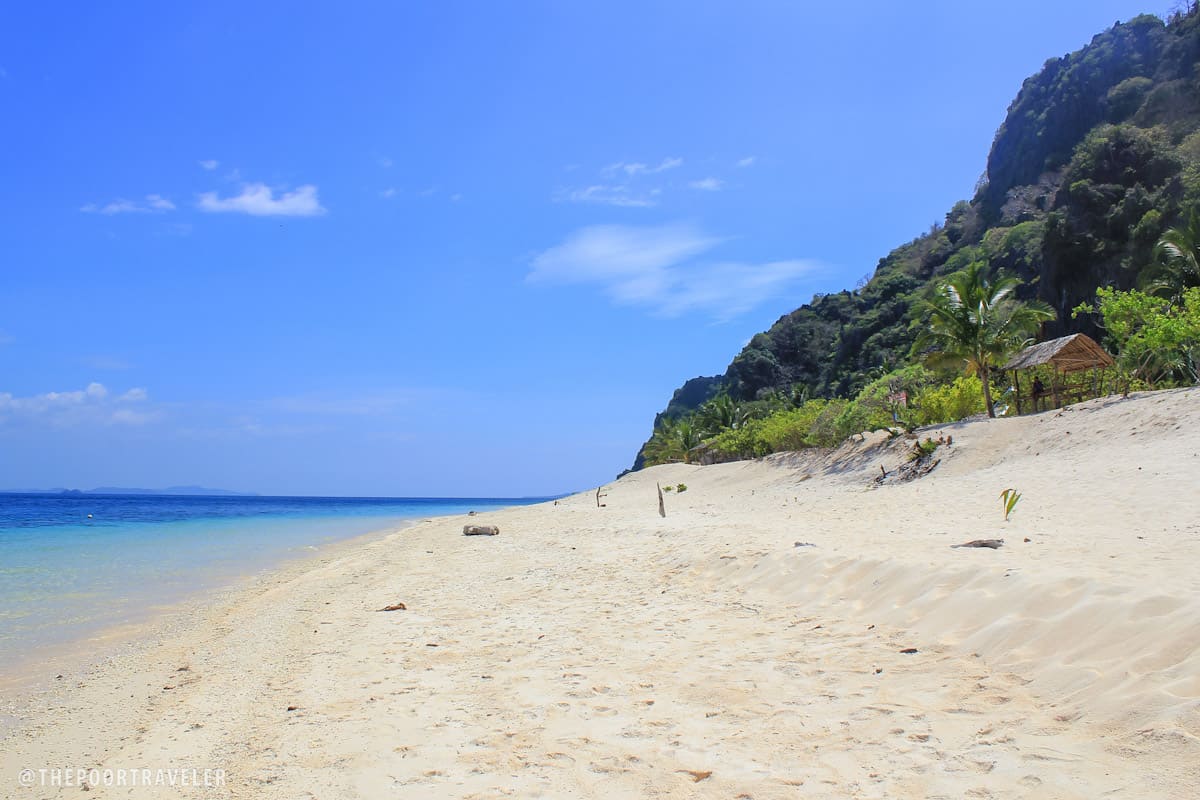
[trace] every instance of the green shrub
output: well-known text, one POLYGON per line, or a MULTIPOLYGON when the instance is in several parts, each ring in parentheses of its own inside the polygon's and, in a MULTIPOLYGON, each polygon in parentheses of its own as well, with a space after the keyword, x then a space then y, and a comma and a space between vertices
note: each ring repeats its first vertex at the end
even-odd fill
POLYGON ((813 424, 828 406, 829 401, 820 399, 808 401, 798 408, 774 414, 763 420, 759 436, 766 445, 770 452, 776 452, 796 450, 814 446, 811 436, 813 424))
POLYGON ((887 374, 864 387, 838 417, 835 427, 839 441, 859 432, 887 429, 896 426, 908 428, 914 427, 915 423, 909 408, 899 400, 900 395, 906 393, 910 404, 915 395, 934 380, 934 374, 921 365, 913 365, 887 374))
POLYGON ((769 450, 758 434, 764 420, 749 420, 740 429, 726 430, 707 442, 708 446, 716 453, 725 458, 742 459, 759 457, 769 454, 769 450))
POLYGON ((826 402, 823 409, 814 420, 809 430, 809 439, 813 446, 820 447, 833 447, 840 443, 844 437, 838 436, 837 420, 849 405, 848 401, 841 399, 835 399, 826 402))
POLYGON ((777 452, 791 451, 816 446, 826 447, 835 445, 840 441, 835 432, 835 421, 848 405, 844 400, 815 399, 804 402, 800 407, 776 412, 764 418, 747 420, 740 428, 723 432, 708 442, 709 448, 724 458, 758 458, 777 452))
POLYGON ((986 411, 980 381, 975 377, 959 376, 952 383, 928 387, 920 391, 913 400, 915 416, 920 425, 927 425, 953 422, 986 411))

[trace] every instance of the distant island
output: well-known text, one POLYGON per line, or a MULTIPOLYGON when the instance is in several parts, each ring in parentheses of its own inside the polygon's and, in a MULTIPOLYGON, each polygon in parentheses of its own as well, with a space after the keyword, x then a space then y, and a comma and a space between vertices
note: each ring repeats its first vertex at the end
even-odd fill
POLYGON ((0 494, 37 494, 60 495, 159 495, 182 496, 257 496, 257 493, 244 492, 195 486, 174 486, 160 489, 121 487, 99 487, 89 490, 69 489, 60 487, 47 489, 0 489, 0 494))

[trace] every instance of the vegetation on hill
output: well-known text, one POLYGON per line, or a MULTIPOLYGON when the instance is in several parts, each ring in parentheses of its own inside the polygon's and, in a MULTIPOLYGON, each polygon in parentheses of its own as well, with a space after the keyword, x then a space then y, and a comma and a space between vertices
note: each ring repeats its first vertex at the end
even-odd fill
POLYGON ((1027 342, 1042 322, 1053 318, 1054 314, 1048 305, 1039 301, 1023 302, 1014 300, 1012 296, 1021 283, 1009 275, 989 279, 987 263, 976 260, 962 270, 948 277, 925 305, 929 323, 921 329, 914 344, 914 350, 928 353, 927 362, 940 364, 949 368, 965 365, 966 371, 979 377, 986 410, 989 417, 996 417, 990 385, 992 371, 1003 363, 1002 359, 1027 342))
MULTIPOLYGON (((798 428, 779 433, 777 415, 811 421, 817 432, 798 436, 810 445, 844 433, 851 419, 835 424, 872 387, 895 380, 929 343, 927 314, 950 276, 977 268, 983 281, 1012 276, 1011 298, 1032 303, 1028 308, 1051 312, 1042 327, 1043 339, 1078 331, 1113 340, 1118 316, 1156 342, 1170 319, 1176 338, 1187 332, 1185 290, 1196 271, 1200 226, 1188 209, 1200 208, 1200 14, 1193 8, 1166 21, 1147 14, 1111 27, 1078 52, 1048 60, 1041 71, 1024 82, 993 142, 985 174, 972 200, 956 203, 940 224, 881 259, 870 279, 856 290, 817 296, 750 340, 721 376, 692 379, 683 385, 655 421, 655 433, 639 453, 634 468, 674 458, 683 445, 724 436, 731 449, 753 454, 797 438, 798 428), (742 406, 748 415, 739 425, 718 433, 697 423, 698 411, 717 397, 742 406), (1120 304, 1126 317, 1105 312, 1100 288, 1110 292, 1109 310, 1120 304), (1160 296, 1164 280, 1179 288, 1173 300, 1160 296), (1144 297, 1137 313, 1129 310, 1132 290, 1144 297), (664 429, 681 441, 663 451, 664 429)), ((1186 379, 1185 364, 1196 351, 1179 345, 1175 362, 1138 366, 1134 357, 1120 359, 1127 381, 1186 379)), ((936 374, 920 392, 966 390, 967 384, 936 374)), ((899 414, 875 406, 867 417, 899 414)))

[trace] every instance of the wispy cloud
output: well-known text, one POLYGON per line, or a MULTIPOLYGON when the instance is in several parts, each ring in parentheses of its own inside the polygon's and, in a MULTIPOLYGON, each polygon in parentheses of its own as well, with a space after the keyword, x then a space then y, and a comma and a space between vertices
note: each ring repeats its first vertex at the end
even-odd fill
POLYGON ((756 161, 756 156, 748 156, 738 160, 734 165, 739 168, 746 168, 754 165, 756 161))
POLYGON ((392 167, 394 163, 393 159, 385 156, 378 159, 378 163, 380 167, 387 169, 392 167))
POLYGON ((696 190, 709 191, 719 191, 724 185, 723 181, 714 177, 705 177, 707 178, 689 182, 689 187, 696 190))
POLYGON ((127 213, 161 213, 173 210, 177 207, 168 199, 156 194, 149 194, 142 200, 137 201, 120 198, 105 204, 87 203, 79 209, 86 213, 97 213, 105 215, 113 215, 127 213))
POLYGON ((31 396, 16 396, 7 392, 0 392, 0 424, 17 418, 24 424, 42 423, 58 427, 66 427, 83 424, 143 424, 159 418, 161 414, 158 410, 144 406, 149 396, 144 388, 136 387, 114 397, 102 383, 92 382, 82 389, 63 391, 53 391, 31 396))
POLYGON ((636 190, 626 185, 614 184, 595 184, 585 187, 560 191, 556 197, 560 201, 608 205, 622 207, 650 207, 656 205, 661 191, 657 189, 636 190))
POLYGON ((381 198, 387 199, 391 199, 397 194, 397 190, 393 187, 389 187, 379 192, 381 198))
POLYGON ((643 227, 615 225, 589 226, 574 232, 562 243, 535 256, 527 280, 533 283, 598 285, 617 303, 647 307, 657 314, 673 318, 689 312, 705 312, 723 321, 756 307, 817 267, 815 261, 791 260, 755 264, 736 261, 699 262, 694 259, 716 248, 723 240, 688 224, 643 227))
POLYGON ((11 344, 16 341, 15 337, 1 330, 0 331, 0 346, 3 346, 11 344))
POLYGON ((611 164, 604 168, 603 173, 610 174, 623 173, 629 176, 634 176, 648 174, 656 174, 680 167, 684 162, 682 158, 674 157, 666 157, 656 165, 650 165, 640 162, 618 162, 611 164))
POLYGON ((317 186, 303 185, 290 192, 282 192, 277 198, 273 189, 262 183, 251 183, 243 186, 240 194, 221 199, 216 192, 201 193, 198 198, 197 207, 205 212, 222 212, 241 213, 257 216, 296 216, 303 217, 318 216, 326 213, 326 209, 320 205, 317 186))
POLYGON ((662 188, 649 178, 684 165, 683 158, 667 157, 655 164, 635 161, 620 161, 607 165, 600 170, 600 180, 588 185, 558 190, 553 198, 558 202, 564 202, 607 205, 619 207, 638 208, 657 206, 662 194, 662 188))
POLYGON ((198 163, 201 168, 207 171, 212 171, 218 168, 220 164, 219 160, 211 159, 198 161, 198 163))

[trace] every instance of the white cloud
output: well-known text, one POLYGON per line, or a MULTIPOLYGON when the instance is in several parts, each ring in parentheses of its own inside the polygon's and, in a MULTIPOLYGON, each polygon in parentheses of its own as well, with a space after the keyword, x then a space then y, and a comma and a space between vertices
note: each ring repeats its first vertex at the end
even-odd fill
POLYGON ((706 177, 704 179, 693 181, 688 184, 690 188, 705 191, 719 191, 723 185, 723 181, 714 177, 706 177))
POLYGON ((11 419, 19 419, 24 424, 42 423, 62 427, 84 424, 141 424, 162 415, 154 409, 136 410, 127 407, 132 403, 143 403, 149 398, 144 388, 133 388, 114 398, 102 383, 92 382, 82 389, 66 391, 54 391, 23 397, 6 392, 0 393, 0 425, 11 419))
POLYGON ((319 204, 317 187, 313 185, 303 185, 290 192, 283 192, 277 197, 271 188, 259 182, 243 185, 241 194, 221 199, 216 192, 209 192, 199 195, 197 207, 206 212, 226 212, 243 213, 256 216, 316 216, 326 213, 326 209, 319 204))
POLYGON ((658 204, 663 189, 656 186, 648 186, 645 177, 677 168, 684 163, 682 158, 667 157, 654 166, 641 162, 615 162, 600 169, 601 182, 576 188, 557 190, 555 201, 564 202, 599 204, 621 207, 651 207, 658 204))
POLYGON ((385 169, 390 168, 394 165, 394 161, 388 157, 381 157, 378 162, 381 167, 385 169))
POLYGON ((219 160, 211 159, 198 161, 198 163, 201 168, 207 171, 212 171, 218 168, 220 164, 219 160))
POLYGON ((816 271, 820 267, 815 261, 796 259, 758 264, 738 262, 725 262, 689 267, 681 271, 681 280, 669 295, 662 299, 659 311, 666 316, 677 316, 690 311, 708 311, 721 320, 726 320, 747 312, 784 291, 788 285, 816 271))
POLYGON ((656 227, 641 227, 617 225, 599 225, 582 228, 569 236, 562 244, 544 251, 533 259, 529 280, 571 283, 640 277, 657 272, 713 248, 721 240, 706 235, 691 225, 676 224, 656 227))
POLYGON ((636 191, 627 186, 619 185, 597 184, 559 193, 558 199, 576 203, 590 203, 626 207, 650 207, 657 204, 660 191, 656 189, 645 191, 636 191))
POLYGON ((641 162, 617 162, 609 165, 602 170, 605 174, 614 174, 622 172, 631 177, 643 174, 656 174, 682 166, 684 162, 682 158, 674 157, 666 157, 654 167, 641 162))
POLYGON ((391 199, 396 195, 397 191, 394 187, 389 187, 379 193, 381 198, 387 199, 391 199))
POLYGON ((85 204, 80 210, 86 213, 97 213, 107 215, 113 215, 125 213, 160 213, 173 210, 177 207, 169 200, 157 194, 148 194, 143 201, 133 201, 120 198, 103 205, 92 203, 85 204))
POLYGON ((174 210, 175 206, 171 201, 156 194, 147 195, 146 201, 149 208, 155 211, 161 211, 174 210))
POLYGON ((735 165, 739 168, 746 168, 754 165, 756 161, 756 156, 747 156, 737 161, 735 165))
POLYGON ((815 261, 791 260, 755 264, 740 262, 701 263, 694 260, 722 242, 691 225, 677 224, 657 227, 644 227, 613 225, 591 226, 572 233, 563 243, 536 256, 526 280, 535 283, 576 284, 597 284, 618 303, 648 307, 661 316, 675 317, 690 312, 706 312, 723 321, 751 309, 784 290, 786 286, 817 268, 815 261))

